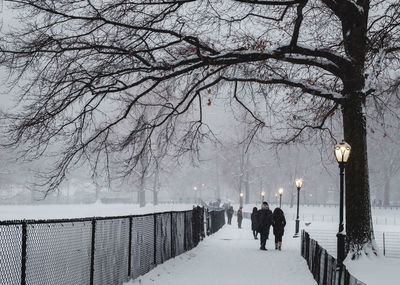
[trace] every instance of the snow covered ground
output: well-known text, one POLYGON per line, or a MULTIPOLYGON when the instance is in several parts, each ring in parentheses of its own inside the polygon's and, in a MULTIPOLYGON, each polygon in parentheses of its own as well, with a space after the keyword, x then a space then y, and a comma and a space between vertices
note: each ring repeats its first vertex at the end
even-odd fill
MULTIPOLYGON (((234 219, 231 226, 227 225, 214 235, 208 237, 193 250, 168 261, 164 265, 157 266, 154 270, 132 282, 132 284, 172 284, 176 285, 185 284, 257 284, 264 283, 288 285, 297 284, 315 284, 304 260, 300 255, 300 239, 293 239, 295 207, 291 208, 287 204, 283 206, 288 222, 284 239, 282 252, 276 252, 273 248, 273 242, 267 241, 268 252, 259 251, 259 242, 252 239, 248 220, 244 219, 244 228, 239 230, 234 219)), ((28 205, 10 206, 4 205, 0 207, 0 220, 45 219, 50 219, 117 216, 158 212, 190 210, 193 206, 189 204, 170 204, 155 206, 149 205, 143 208, 130 204, 97 204, 55 205, 28 205)), ((300 210, 300 227, 310 232, 311 237, 315 239, 334 256, 336 255, 336 243, 337 219, 338 211, 337 207, 312 207, 302 206, 300 210)), ((365 258, 356 262, 346 261, 346 265, 354 276, 369 285, 383 285, 398 284, 398 268, 400 268, 400 258, 381 257, 371 259, 365 258)), ((382 250, 382 236, 384 231, 390 241, 386 241, 386 255, 397 250, 400 254, 400 210, 394 209, 373 209, 374 228, 378 245, 382 250)), ((254 205, 245 205, 245 212, 251 212, 254 205)))
POLYGON ((156 212, 177 211, 191 210, 193 206, 189 204, 165 204, 156 206, 150 205, 140 208, 138 204, 109 204, 95 203, 93 204, 72 204, 50 205, 6 205, 0 206, 0 221, 11 220, 36 219, 59 219, 74 218, 97 217, 120 216, 142 214, 152 213, 156 212))
MULTIPOLYGON (((269 240, 266 245, 269 251, 263 252, 258 249, 259 243, 252 239, 249 220, 244 219, 244 228, 239 230, 234 219, 231 226, 227 225, 213 236, 208 237, 195 249, 165 263, 157 267, 152 271, 128 284, 190 284, 257 284, 263 283, 288 285, 297 284, 316 284, 304 260, 300 255, 300 239, 291 238, 294 232, 294 223, 290 217, 293 210, 287 207, 286 211, 289 215, 283 243, 283 252, 276 252, 273 248, 273 241, 269 240)), ((373 258, 365 258, 355 261, 346 260, 345 265, 354 276, 368 285, 398 285, 398 268, 400 268, 400 259, 381 256, 373 258)), ((329 208, 319 207, 305 207, 303 211, 318 220, 313 223, 311 219, 301 220, 300 228, 309 231, 312 237, 321 242, 323 246, 329 250, 330 254, 336 257, 336 241, 337 223, 330 221, 319 221, 317 217, 332 215, 339 209, 333 207, 329 208)), ((390 225, 380 224, 374 226, 376 235, 380 235, 384 232, 400 232, 400 225, 390 225)), ((389 210, 377 209, 374 217, 399 218, 397 210, 389 210)), ((382 240, 381 236, 376 236, 378 245, 381 249, 382 240)), ((245 210, 250 211, 253 206, 246 206, 245 210)), ((400 247, 400 238, 397 242, 400 247)))
MULTIPOLYGON (((300 254, 300 239, 294 239, 288 234, 284 236, 282 251, 275 251, 272 233, 267 243, 268 252, 259 250, 259 240, 253 239, 249 220, 245 219, 241 230, 237 228, 236 219, 232 220, 232 225, 225 225, 220 231, 204 240, 194 249, 166 262, 128 284, 143 284, 184 285, 189 284, 198 285, 202 284, 215 285, 219 284, 240 285, 258 285, 262 284, 289 285, 299 284, 304 285, 316 285, 305 261, 300 254)), ((293 226, 289 223, 288 227, 293 226)))

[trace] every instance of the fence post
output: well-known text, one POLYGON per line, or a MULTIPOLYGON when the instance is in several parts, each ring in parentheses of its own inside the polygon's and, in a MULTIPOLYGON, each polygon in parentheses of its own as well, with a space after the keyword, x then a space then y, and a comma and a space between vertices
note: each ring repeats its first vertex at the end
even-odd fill
POLYGON ((26 266, 27 248, 26 250, 27 244, 27 224, 25 220, 22 223, 22 239, 21 258, 21 285, 25 285, 26 283, 26 266))
POLYGON ((186 212, 184 212, 184 251, 187 251, 187 227, 186 222, 187 224, 186 212))
POLYGON ((93 285, 94 283, 94 264, 95 246, 95 241, 96 223, 96 219, 93 219, 92 222, 92 232, 91 249, 91 256, 90 273, 90 285, 93 285))
POLYGON ((171 238, 170 236, 171 240, 171 258, 176 256, 176 250, 174 242, 175 242, 176 236, 173 238, 174 235, 173 230, 173 212, 170 212, 170 228, 171 238))
POLYGON ((157 214, 155 214, 153 215, 154 219, 154 265, 157 265, 157 257, 156 253, 157 245, 157 214))
POLYGON ((385 257, 385 251, 386 253, 385 246, 385 234, 383 231, 383 253, 385 257))
POLYGON ((132 248, 132 231, 133 217, 130 217, 129 220, 129 235, 128 233, 129 238, 128 251, 129 249, 128 256, 128 280, 131 275, 131 270, 132 248))

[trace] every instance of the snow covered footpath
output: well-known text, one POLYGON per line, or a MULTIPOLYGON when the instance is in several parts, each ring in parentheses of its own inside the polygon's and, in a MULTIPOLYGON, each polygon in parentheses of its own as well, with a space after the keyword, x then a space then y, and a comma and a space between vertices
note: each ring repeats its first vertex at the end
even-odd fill
MULTIPOLYGON (((258 285, 262 284, 289 285, 297 284, 306 285, 316 285, 305 261, 300 254, 300 239, 292 238, 290 229, 284 237, 282 251, 275 251, 274 246, 273 236, 271 232, 267 245, 268 252, 259 250, 259 240, 253 240, 249 219, 244 219, 242 229, 237 228, 236 219, 234 218, 231 225, 226 225, 218 232, 202 241, 196 248, 158 266, 148 273, 127 284, 158 284, 169 285, 203 284, 215 285, 220 284, 239 285, 258 285)), ((294 228, 294 224, 288 223, 288 229, 294 228)))
POLYGON ((101 217, 120 216, 145 214, 157 212, 180 211, 191 210, 194 205, 186 204, 167 204, 155 206, 150 205, 140 208, 138 204, 109 204, 96 203, 92 204, 72 204, 50 205, 4 205, 0 206, 0 221, 10 220, 37 219, 66 219, 92 217, 101 217))

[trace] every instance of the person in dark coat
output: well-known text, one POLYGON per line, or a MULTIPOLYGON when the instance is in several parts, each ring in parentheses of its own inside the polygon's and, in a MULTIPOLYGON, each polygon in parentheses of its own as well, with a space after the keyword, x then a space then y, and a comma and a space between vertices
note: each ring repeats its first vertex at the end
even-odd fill
POLYGON ((275 208, 274 212, 273 213, 273 224, 272 222, 273 228, 273 233, 275 237, 275 249, 277 250, 281 250, 282 242, 282 237, 284 234, 284 228, 286 224, 286 220, 284 214, 284 212, 279 208, 275 208))
POLYGON ((242 222, 243 218, 243 215, 242 208, 241 206, 237 212, 238 229, 239 228, 240 230, 242 222))
POLYGON ((230 226, 232 218, 234 211, 233 206, 231 206, 227 209, 227 213, 228 223, 230 226))
POLYGON ((257 237, 258 233, 258 229, 257 214, 257 207, 254 207, 251 215, 251 226, 253 234, 254 239, 258 239, 257 237))
POLYGON ((270 210, 267 202, 263 202, 261 209, 257 212, 258 230, 260 234, 260 250, 267 250, 265 246, 266 246, 266 242, 269 236, 270 227, 272 223, 272 211, 270 210))

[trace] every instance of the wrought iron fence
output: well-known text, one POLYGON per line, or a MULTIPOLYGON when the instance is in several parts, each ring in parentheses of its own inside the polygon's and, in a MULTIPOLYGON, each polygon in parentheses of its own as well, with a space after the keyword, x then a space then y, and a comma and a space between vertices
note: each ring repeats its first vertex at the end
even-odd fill
MULTIPOLYGON (((380 249, 382 250, 382 254, 386 257, 391 258, 400 258, 400 232, 390 232, 386 231, 384 232, 375 230, 374 233, 376 242, 380 249)), ((331 255, 336 256, 336 250, 337 242, 336 235, 337 231, 332 229, 311 229, 307 230, 312 239, 318 240, 319 244, 325 248, 331 255)))
POLYGON ((323 248, 313 239, 311 239, 309 233, 303 230, 301 237, 301 254, 305 259, 312 274, 319 285, 367 285, 360 281, 349 273, 345 266, 338 267, 337 264, 336 259, 331 255, 323 248))
POLYGON ((225 223, 225 211, 226 210, 223 209, 219 210, 207 211, 207 234, 209 235, 213 234, 219 230, 225 223))
MULTIPOLYGON (((195 247, 204 236, 204 208, 197 207, 190 211, 157 213, 153 214, 115 217, 102 217, 78 219, 6 221, 0 222, 0 284, 15 285, 59 285, 63 284, 84 285, 118 285, 144 274, 165 261, 195 247)), ((213 211, 209 213, 210 225, 206 232, 213 233, 223 226, 219 211, 213 211)))

